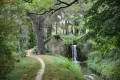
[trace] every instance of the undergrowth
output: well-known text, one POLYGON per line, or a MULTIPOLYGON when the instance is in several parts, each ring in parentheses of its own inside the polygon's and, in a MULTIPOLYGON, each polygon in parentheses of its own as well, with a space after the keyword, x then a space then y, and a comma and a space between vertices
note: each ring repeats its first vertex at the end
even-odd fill
POLYGON ((88 62, 88 66, 93 69, 97 71, 99 73, 100 73, 106 77, 107 79, 112 80, 119 80, 120 78, 120 59, 114 60, 109 59, 111 58, 106 58, 102 59, 102 57, 101 57, 97 55, 98 56, 93 56, 93 54, 89 56, 88 62))

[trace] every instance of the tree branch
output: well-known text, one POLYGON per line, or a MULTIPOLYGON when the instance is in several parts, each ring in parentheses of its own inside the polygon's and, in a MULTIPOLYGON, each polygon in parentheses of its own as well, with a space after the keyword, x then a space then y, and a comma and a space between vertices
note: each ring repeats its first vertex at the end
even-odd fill
POLYGON ((56 0, 61 4, 69 5, 69 4, 60 0, 56 0))
POLYGON ((62 4, 65 4, 65 6, 60 7, 56 9, 50 9, 46 11, 45 12, 40 14, 41 15, 46 14, 44 13, 52 12, 52 14, 61 9, 69 7, 78 1, 79 0, 74 0, 73 2, 69 3, 64 2, 59 0, 56 1, 58 1, 62 4))
POLYGON ((69 3, 64 2, 60 0, 56 0, 60 3, 54 4, 56 5, 65 4, 65 6, 59 7, 57 9, 51 8, 47 10, 46 10, 42 13, 32 13, 30 14, 43 15, 47 13, 51 12, 52 14, 61 9, 69 7, 78 1, 79 0, 74 0, 73 2, 69 3))

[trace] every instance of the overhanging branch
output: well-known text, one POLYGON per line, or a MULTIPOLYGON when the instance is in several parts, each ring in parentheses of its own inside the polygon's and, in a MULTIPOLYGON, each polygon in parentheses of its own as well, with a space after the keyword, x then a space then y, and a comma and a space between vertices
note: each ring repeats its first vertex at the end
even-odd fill
POLYGON ((60 0, 56 0, 61 4, 69 5, 69 4, 60 0))
POLYGON ((46 10, 42 13, 32 13, 30 14, 43 15, 47 13, 51 12, 52 14, 61 9, 69 7, 78 1, 79 0, 75 0, 70 3, 67 3, 60 0, 56 0, 60 3, 54 4, 57 5, 64 4, 64 6, 59 7, 55 9, 54 8, 50 8, 47 10, 46 10))

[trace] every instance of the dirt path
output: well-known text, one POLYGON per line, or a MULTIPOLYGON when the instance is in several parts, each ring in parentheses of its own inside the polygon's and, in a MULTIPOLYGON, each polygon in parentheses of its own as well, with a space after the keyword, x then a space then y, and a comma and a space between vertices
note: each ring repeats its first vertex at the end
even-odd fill
POLYGON ((42 80, 42 77, 44 73, 45 68, 45 64, 41 57, 39 56, 33 56, 29 54, 34 50, 32 49, 28 49, 30 50, 26 50, 27 54, 26 56, 29 57, 34 58, 40 61, 41 65, 41 69, 39 70, 35 79, 36 80, 42 80))

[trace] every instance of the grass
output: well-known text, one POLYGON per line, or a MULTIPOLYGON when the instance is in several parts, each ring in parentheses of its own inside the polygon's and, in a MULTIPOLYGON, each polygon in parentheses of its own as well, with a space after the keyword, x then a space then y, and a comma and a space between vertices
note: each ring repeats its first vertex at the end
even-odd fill
POLYGON ((20 61, 20 63, 17 63, 12 71, 6 75, 5 80, 34 80, 38 70, 40 69, 40 62, 38 60, 31 58, 22 58, 20 61))
POLYGON ((44 75, 43 76, 43 80, 83 80, 82 73, 80 69, 80 66, 79 65, 74 63, 75 62, 70 61, 67 59, 63 57, 59 56, 60 57, 56 56, 58 57, 54 56, 44 55, 42 56, 40 57, 42 57, 44 61, 46 66, 44 75))

